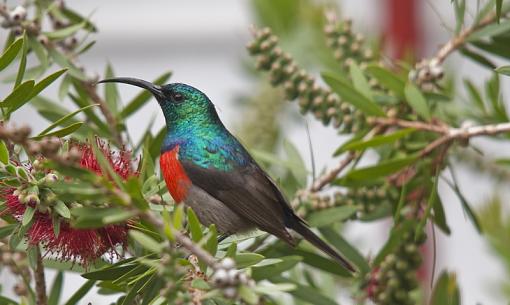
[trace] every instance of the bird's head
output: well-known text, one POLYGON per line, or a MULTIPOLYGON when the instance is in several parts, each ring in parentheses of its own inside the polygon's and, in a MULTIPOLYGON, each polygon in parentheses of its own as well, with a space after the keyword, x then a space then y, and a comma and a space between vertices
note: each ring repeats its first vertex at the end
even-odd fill
POLYGON ((140 79, 120 77, 102 80, 97 83, 108 83, 113 82, 129 84, 140 87, 147 90, 153 94, 162 109, 168 124, 184 120, 190 121, 194 119, 204 120, 218 118, 213 104, 205 94, 192 86, 180 83, 173 83, 160 86, 140 79))

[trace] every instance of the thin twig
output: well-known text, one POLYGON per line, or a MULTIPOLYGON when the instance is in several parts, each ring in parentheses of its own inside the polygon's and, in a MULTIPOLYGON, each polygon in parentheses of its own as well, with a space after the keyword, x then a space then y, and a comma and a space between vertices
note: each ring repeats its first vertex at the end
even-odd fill
POLYGON ((46 290, 45 275, 43 263, 39 245, 36 245, 36 267, 34 271, 35 282, 36 296, 36 301, 37 305, 47 305, 47 297, 46 290))
POLYGON ((328 172, 317 179, 310 189, 310 192, 316 192, 320 191, 320 190, 334 179, 356 158, 357 154, 351 151, 347 155, 344 159, 340 161, 337 165, 328 172))
POLYGON ((439 49, 435 56, 431 59, 436 59, 439 64, 443 62, 448 56, 450 54, 454 51, 463 46, 470 35, 479 30, 490 24, 491 24, 495 21, 497 17, 495 13, 486 17, 479 22, 472 26, 462 31, 456 36, 454 37, 439 49))

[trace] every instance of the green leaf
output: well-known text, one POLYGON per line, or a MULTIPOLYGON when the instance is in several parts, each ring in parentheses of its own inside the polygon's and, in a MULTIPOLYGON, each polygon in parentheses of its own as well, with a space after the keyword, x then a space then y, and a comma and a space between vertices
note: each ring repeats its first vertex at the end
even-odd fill
POLYGON ((58 305, 59 303, 60 298, 63 284, 63 281, 64 275, 62 271, 59 271, 55 277, 55 278, 51 287, 51 289, 50 293, 48 297, 48 305, 58 305))
POLYGON ((124 265, 110 266, 99 270, 86 273, 82 274, 81 276, 87 279, 96 280, 108 281, 112 281, 117 279, 133 270, 133 269, 139 265, 133 264, 128 264, 124 265))
POLYGON ((48 56, 45 48, 38 40, 38 39, 32 36, 28 36, 29 45, 30 47, 35 54, 40 64, 40 65, 44 71, 48 68, 49 64, 48 60, 48 56))
POLYGON ((84 73, 78 68, 64 55, 55 49, 54 48, 50 48, 48 49, 49 55, 57 64, 63 68, 67 68, 70 75, 80 80, 86 80, 86 77, 84 73))
POLYGON ((364 274, 370 272, 370 267, 368 263, 359 251, 347 241, 331 227, 325 227, 319 229, 322 235, 326 240, 343 254, 348 260, 356 265, 358 269, 364 274))
POLYGON ((57 79, 64 73, 68 70, 66 69, 62 69, 58 71, 57 71, 52 74, 51 74, 36 84, 34 85, 33 89, 30 93, 28 99, 30 99, 34 97, 51 84, 57 79))
POLYGON ((217 252, 218 246, 218 235, 216 227, 213 223, 209 227, 209 237, 204 248, 213 256, 215 256, 217 252))
MULTIPOLYGON (((100 105, 98 104, 92 104, 94 105, 89 105, 81 108, 71 113, 67 114, 64 116, 55 121, 45 129, 38 134, 38 136, 45 136, 49 132, 58 126, 59 126, 68 121, 72 118, 79 113, 88 109, 100 105)), ((77 122, 73 123, 74 124, 77 122)))
POLYGON ((454 1, 455 11, 456 21, 455 34, 459 34, 461 29, 462 29, 464 23, 465 11, 466 5, 465 0, 456 0, 454 1))
POLYGON ((482 233, 483 231, 482 227, 479 220, 477 216, 471 207, 471 206, 461 191, 459 186, 457 182, 456 176, 452 168, 450 166, 450 171, 452 174, 453 182, 452 184, 449 180, 445 180, 452 190, 455 192, 459 199, 461 203, 463 209, 475 228, 479 233, 482 233))
POLYGON ((499 24, 495 23, 481 28, 480 30, 476 31, 470 35, 469 35, 467 40, 468 42, 472 42, 489 37, 495 36, 506 33, 510 30, 510 21, 507 20, 499 24))
MULTIPOLYGON (((146 90, 143 91, 133 98, 123 109, 120 114, 120 118, 126 118, 130 116, 141 108, 152 96, 152 94, 146 90)), ((167 82, 171 76, 173 72, 166 72, 153 81, 154 84, 161 85, 167 82)))
POLYGON ((295 285, 296 287, 295 289, 289 292, 292 295, 296 298, 304 301, 309 304, 320 305, 337 305, 338 303, 330 298, 322 294, 318 289, 303 285, 295 281, 285 277, 279 276, 280 277, 273 278, 273 282, 278 283, 290 283, 295 285))
POLYGON ((400 158, 389 160, 383 161, 375 165, 352 170, 342 179, 349 180, 372 180, 381 177, 389 175, 411 164, 416 161, 417 157, 415 156, 408 157, 400 158))
POLYGON ((440 197, 438 196, 434 203, 432 208, 434 212, 433 222, 447 235, 450 235, 451 233, 450 227, 448 226, 446 218, 443 204, 440 197))
POLYGON ((249 304, 257 304, 259 299, 257 295, 254 291, 254 290, 250 288, 245 285, 241 285, 238 289, 239 296, 240 296, 242 300, 249 304))
POLYGON ((7 225, 0 227, 0 239, 2 239, 12 234, 14 231, 18 226, 18 224, 9 224, 11 225, 7 225))
POLYGON ((37 140, 42 138, 52 136, 61 138, 73 133, 74 132, 80 128, 84 123, 82 122, 77 122, 61 129, 51 132, 44 134, 46 135, 32 137, 32 139, 33 139, 37 140))
POLYGON ((71 21, 76 24, 84 22, 85 23, 84 28, 85 29, 90 32, 96 32, 97 30, 94 24, 89 20, 78 13, 72 10, 67 7, 63 7, 65 8, 60 8, 60 12, 71 21))
POLYGON ((284 272, 291 269, 298 263, 302 261, 302 258, 299 256, 294 255, 290 256, 278 257, 283 261, 276 264, 261 266, 256 265, 252 267, 252 277, 255 281, 259 281, 265 279, 271 279, 272 277, 281 275, 284 272))
POLYGON ((159 243, 151 237, 139 231, 135 230, 129 230, 129 235, 143 247, 149 251, 152 252, 156 253, 160 253, 162 250, 164 246, 160 243, 159 243))
POLYGON ((371 66, 367 67, 367 72, 373 76, 382 86, 390 90, 402 98, 404 95, 405 81, 400 78, 392 72, 386 69, 379 66, 371 66))
POLYGON ((372 92, 370 86, 363 73, 363 72, 358 65, 354 62, 350 64, 350 75, 355 89, 361 93, 367 98, 371 100, 373 99, 373 97, 372 92))
POLYGON ((263 255, 255 253, 237 253, 235 257, 236 267, 240 269, 248 267, 256 264, 261 261, 265 258, 263 255))
POLYGON ((510 76, 510 66, 501 66, 494 70, 498 73, 501 74, 508 76, 510 76))
POLYGON ((461 48, 460 51, 461 54, 485 67, 489 68, 490 69, 495 69, 496 67, 494 63, 481 54, 471 50, 467 48, 461 48))
MULTIPOLYGON (((116 83, 105 83, 104 86, 104 92, 105 100, 109 109, 114 113, 116 114, 118 105, 119 95, 116 83)), ((112 66, 108 63, 106 67, 105 76, 106 79, 113 78, 115 77, 114 72, 112 66)))
POLYGON ((0 296, 0 305, 18 305, 19 303, 13 300, 3 296, 0 296))
POLYGON ((75 305, 91 290, 94 285, 96 281, 94 280, 88 280, 78 289, 64 305, 75 305))
POLYGON ((351 104, 360 110, 368 115, 379 116, 385 116, 384 111, 374 102, 356 90, 350 85, 343 82, 339 77, 332 73, 328 72, 323 72, 322 76, 325 82, 330 86, 332 90, 338 94, 347 102, 351 104))
POLYGON ((22 222, 22 226, 26 226, 30 224, 32 220, 35 213, 36 209, 28 205, 27 206, 23 215, 22 222))
POLYGON ((22 42, 21 55, 19 67, 16 78, 14 87, 16 87, 21 84, 21 83, 23 79, 26 67, 28 44, 26 32, 23 33, 22 42))
POLYGON ((413 83, 409 82, 405 88, 405 94, 407 103, 409 104, 414 111, 425 119, 430 121, 431 117, 430 110, 428 106, 425 98, 421 92, 413 83))
MULTIPOLYGON (((17 109, 25 103, 28 99, 28 97, 33 89, 35 81, 29 80, 17 86, 0 104, 0 107, 11 109, 17 109)), ((8 111, 11 112, 13 111, 8 111)))
POLYGON ((200 278, 194 278, 191 283, 191 287, 202 290, 207 290, 211 288, 209 284, 204 280, 200 278))
POLYGON ((323 227, 329 225, 333 223, 339 223, 344 221, 348 219, 357 212, 357 208, 353 206, 349 206, 342 206, 316 211, 311 213, 307 219, 310 225, 314 227, 323 227))
POLYGON ((286 250, 290 252, 303 258, 303 263, 331 274, 337 275, 343 277, 352 277, 351 272, 346 269, 337 262, 323 256, 310 251, 305 249, 301 246, 297 247, 299 248, 291 249, 287 248, 286 250))
POLYGON ((11 44, 9 46, 3 53, 0 57, 0 72, 4 69, 15 59, 23 45, 23 38, 19 38, 11 44))
POLYGON ((368 140, 363 140, 363 139, 351 142, 341 147, 341 149, 338 154, 351 150, 362 150, 364 149, 392 143, 412 133, 417 130, 411 128, 399 130, 393 133, 379 136, 375 136, 368 140))
POLYGON ((461 305, 461 298, 459 288, 457 283, 455 274, 444 271, 442 273, 437 281, 433 291, 431 300, 430 305, 461 305))
POLYGON ((425 210, 425 214, 422 216, 415 230, 415 240, 418 240, 419 238, 423 233, 425 226, 430 215, 433 207, 438 199, 437 186, 438 181, 438 177, 437 175, 434 179, 433 185, 429 196, 425 210))
POLYGON ((9 163, 9 152, 7 147, 4 141, 2 140, 0 140, 0 162, 6 165, 9 163))
POLYGON ((58 214, 63 217, 67 219, 70 219, 71 217, 71 213, 69 209, 63 201, 59 200, 58 199, 53 207, 58 214))
POLYGON ((471 99, 480 110, 485 114, 486 110, 485 104, 481 96, 481 95, 476 87, 470 80, 466 79, 465 78, 464 83, 468 91, 469 95, 471 99))
POLYGON ((200 226, 200 223, 194 211, 190 208, 187 209, 188 223, 189 231, 190 231, 192 239, 194 242, 198 242, 202 239, 203 235, 202 230, 200 226))
POLYGON ((82 23, 75 24, 52 32, 48 32, 42 33, 47 37, 52 40, 60 40, 68 37, 72 35, 84 27, 86 23, 84 22, 80 22, 82 23))

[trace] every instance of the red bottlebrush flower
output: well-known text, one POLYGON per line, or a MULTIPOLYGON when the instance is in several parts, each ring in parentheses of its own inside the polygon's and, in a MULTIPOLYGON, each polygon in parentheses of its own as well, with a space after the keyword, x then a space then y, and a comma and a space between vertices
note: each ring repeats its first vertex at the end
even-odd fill
MULTIPOLYGON (((36 211, 34 215, 33 222, 26 234, 29 244, 33 245, 40 244, 46 249, 47 253, 55 255, 61 260, 77 262, 85 267, 107 253, 119 256, 115 249, 119 245, 125 248, 127 240, 127 224, 118 224, 92 229, 80 229, 74 228, 64 219, 60 219, 61 222, 58 235, 55 235, 53 222, 50 214, 36 211)), ((102 141, 98 140, 97 144, 117 174, 124 179, 139 174, 132 169, 130 151, 113 152, 102 141)), ((16 220, 21 221, 27 204, 36 207, 30 203, 23 204, 15 193, 15 188, 8 188, 0 195, 5 199, 8 213, 12 215, 16 220)), ((101 169, 90 145, 86 144, 76 145, 82 153, 79 165, 102 175, 101 169)))

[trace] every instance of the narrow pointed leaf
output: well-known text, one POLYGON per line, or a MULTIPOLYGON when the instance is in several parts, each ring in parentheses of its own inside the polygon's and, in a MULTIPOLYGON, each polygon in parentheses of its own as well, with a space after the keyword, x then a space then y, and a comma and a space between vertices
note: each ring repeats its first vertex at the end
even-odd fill
POLYGON ((405 81, 392 72, 384 68, 377 66, 369 66, 366 71, 371 75, 376 78, 379 83, 384 87, 390 90, 396 94, 400 97, 404 97, 405 81))
POLYGON ((28 98, 29 99, 33 98, 34 97, 51 84, 57 79, 64 73, 68 70, 66 69, 62 69, 58 71, 57 71, 52 74, 51 74, 36 84, 34 86, 28 98))
POLYGON ((71 113, 70 113, 55 121, 49 126, 38 134, 38 136, 43 136, 49 133, 50 131, 68 121, 73 117, 79 113, 83 111, 93 107, 98 106, 98 104, 94 104, 92 105, 86 106, 79 109, 71 113))
POLYGON ((33 89, 35 81, 29 80, 17 86, 0 104, 0 108, 1 107, 12 109, 17 109, 26 102, 28 97, 33 89))
POLYGON ((65 204, 65 203, 60 200, 59 200, 55 203, 54 207, 55 211, 61 216, 65 218, 70 219, 71 215, 71 213, 69 209, 65 204))
POLYGON ((369 180, 374 179, 391 174, 411 164, 416 161, 416 157, 414 156, 409 157, 394 159, 380 162, 376 165, 361 168, 350 171, 345 177, 345 179, 356 180, 369 180))
POLYGON ((44 137, 54 136, 55 137, 64 137, 70 134, 71 134, 80 128, 84 123, 82 122, 78 122, 70 125, 61 129, 51 132, 45 134, 45 135, 33 137, 32 139, 36 139, 36 140, 40 139, 44 137))
POLYGON ((348 84, 343 82, 341 79, 334 74, 329 72, 323 72, 322 76, 324 80, 331 88, 335 92, 344 99, 344 100, 368 115, 379 116, 385 116, 385 114, 381 108, 374 102, 359 92, 348 84))
POLYGON ((370 86, 362 71, 358 65, 354 62, 350 65, 350 75, 355 89, 361 93, 366 97, 369 99, 373 98, 370 86))
POLYGON ((425 98, 419 89, 413 84, 409 82, 405 87, 405 91, 406 101, 417 114, 421 116, 426 120, 430 120, 431 116, 429 107, 425 98))
POLYGON ((26 32, 23 33, 22 42, 21 55, 20 62, 14 86, 17 87, 22 82, 26 68, 28 44, 26 32))
POLYGON ((13 42, 3 53, 0 57, 0 71, 1 71, 7 67, 16 57, 21 49, 22 48, 23 40, 24 39, 20 38, 13 42))
POLYGON ((7 147, 4 141, 2 140, 0 140, 0 162, 6 165, 9 163, 9 152, 7 147))
POLYGON ((64 275, 62 271, 59 271, 55 277, 55 278, 51 287, 51 289, 50 293, 48 297, 48 305, 58 305, 59 303, 63 285, 63 281, 64 275))
POLYGON ((339 154, 351 150, 360 150, 364 149, 392 143, 410 134, 416 130, 412 128, 405 129, 399 130, 393 133, 384 135, 376 136, 368 140, 360 140, 348 143, 347 145, 341 147, 342 149, 337 153, 339 154))
POLYGON ((76 24, 51 32, 45 32, 44 35, 50 39, 53 40, 58 40, 66 38, 77 32, 85 26, 85 22, 81 22, 81 23, 76 24))
POLYGON ((501 66, 494 70, 498 73, 501 74, 508 76, 510 76, 510 66, 501 66))
POLYGON ((342 206, 338 207, 316 211, 310 214, 307 219, 311 227, 321 227, 329 225, 335 223, 339 223, 344 221, 350 218, 357 210, 357 208, 353 206, 342 206))
POLYGON ((160 253, 163 249, 163 245, 159 243, 151 237, 139 231, 135 230, 129 230, 129 235, 141 245, 141 246, 149 251, 156 253, 160 253))
MULTIPOLYGON (((117 113, 117 107, 119 96, 117 85, 116 83, 108 83, 104 84, 104 92, 105 100, 107 104, 109 109, 114 113, 117 113)), ((109 63, 106 67, 105 76, 106 79, 113 78, 115 77, 114 72, 112 67, 109 63)))
POLYGON ((22 225, 25 226, 27 226, 32 220, 35 213, 36 209, 32 207, 27 205, 27 206, 23 215, 22 221, 22 225))
POLYGON ((189 231, 191 232, 191 236, 193 241, 196 242, 200 241, 202 239, 203 235, 198 219, 194 211, 190 208, 189 207, 187 211, 189 231))

